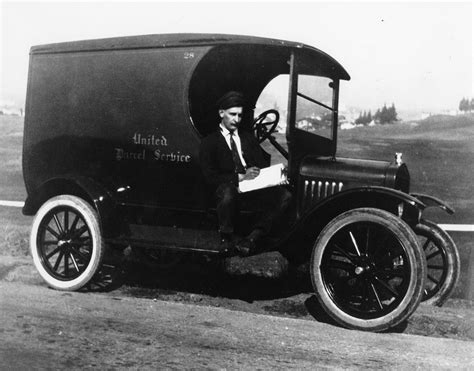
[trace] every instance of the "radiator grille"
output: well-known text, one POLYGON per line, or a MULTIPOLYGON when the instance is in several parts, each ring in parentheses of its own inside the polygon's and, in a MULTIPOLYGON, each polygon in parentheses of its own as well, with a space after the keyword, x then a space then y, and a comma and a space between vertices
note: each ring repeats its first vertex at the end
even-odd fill
POLYGON ((304 198, 306 202, 311 204, 329 196, 341 191, 343 188, 343 183, 341 182, 330 181, 320 180, 304 180, 304 198))

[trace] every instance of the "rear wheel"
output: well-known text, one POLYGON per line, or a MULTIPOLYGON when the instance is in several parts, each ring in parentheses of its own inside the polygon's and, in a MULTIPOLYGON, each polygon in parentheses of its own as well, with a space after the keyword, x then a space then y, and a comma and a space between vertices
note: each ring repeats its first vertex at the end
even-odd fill
POLYGON ((34 218, 30 240, 30 248, 34 263, 39 273, 49 286, 61 290, 76 290, 87 284, 93 277, 100 267, 104 253, 104 246, 102 239, 98 215, 91 205, 79 197, 68 195, 62 195, 50 199, 41 207, 34 218))
POLYGON ((442 306, 454 289, 460 273, 460 260, 457 248, 451 237, 435 223, 425 220, 421 220, 414 230, 418 237, 421 245, 426 256, 427 264, 427 277, 422 300, 430 305, 442 306))
POLYGON ((396 326, 405 320, 414 312, 421 300, 426 274, 426 261, 416 236, 409 226, 403 221, 387 211, 370 208, 360 208, 343 213, 328 223, 315 242, 311 259, 310 268, 312 282, 320 303, 327 313, 338 323, 349 328, 370 331, 382 331, 396 326))

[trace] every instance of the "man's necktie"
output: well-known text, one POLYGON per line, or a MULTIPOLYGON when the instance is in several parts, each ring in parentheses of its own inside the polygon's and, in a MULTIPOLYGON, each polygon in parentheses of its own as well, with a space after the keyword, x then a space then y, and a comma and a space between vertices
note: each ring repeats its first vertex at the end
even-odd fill
POLYGON ((242 163, 238 152, 237 147, 233 138, 234 133, 230 131, 230 141, 232 156, 235 166, 235 171, 238 173, 245 173, 245 169, 242 163))

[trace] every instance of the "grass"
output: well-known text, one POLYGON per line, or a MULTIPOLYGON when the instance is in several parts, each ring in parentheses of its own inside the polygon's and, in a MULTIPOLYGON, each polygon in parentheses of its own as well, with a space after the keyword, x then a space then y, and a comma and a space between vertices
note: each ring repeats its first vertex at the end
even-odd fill
POLYGON ((0 255, 15 256, 24 256, 29 255, 29 235, 31 227, 32 218, 21 215, 21 209, 11 208, 1 208, 0 210, 0 255))
POLYGON ((442 212, 435 214, 429 209, 430 218, 438 222, 449 223, 474 223, 474 199, 472 195, 472 186, 474 179, 474 116, 434 116, 419 122, 411 122, 373 127, 363 127, 350 130, 340 131, 339 136, 338 156, 376 159, 392 161, 396 152, 402 152, 404 161, 408 166, 411 177, 411 191, 429 194, 442 199, 452 205, 456 210, 456 214, 452 217, 442 212))
POLYGON ((0 168, 0 200, 7 200, 23 201, 26 197, 26 192, 23 181, 22 170, 22 163, 23 123, 23 118, 18 116, 0 116, 0 129, 2 134, 0 136, 0 157, 2 161, 0 168))
MULTIPOLYGON (((26 193, 23 182, 21 161, 22 157, 23 125, 23 118, 16 116, 0 116, 0 127, 2 134, 0 137, 0 154, 2 161, 0 168, 0 200, 24 201, 26 197, 26 193)), ((4 207, 0 207, 0 255, 23 256, 28 254, 28 239, 31 221, 31 217, 23 216, 20 208, 4 207)))

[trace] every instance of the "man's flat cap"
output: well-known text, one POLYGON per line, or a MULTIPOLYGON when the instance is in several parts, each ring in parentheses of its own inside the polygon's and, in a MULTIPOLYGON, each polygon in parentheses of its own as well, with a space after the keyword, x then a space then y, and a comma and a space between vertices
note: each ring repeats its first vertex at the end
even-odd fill
POLYGON ((232 107, 241 107, 245 106, 245 100, 244 95, 240 92, 234 91, 230 91, 224 95, 217 101, 217 105, 218 109, 228 109, 232 107))

